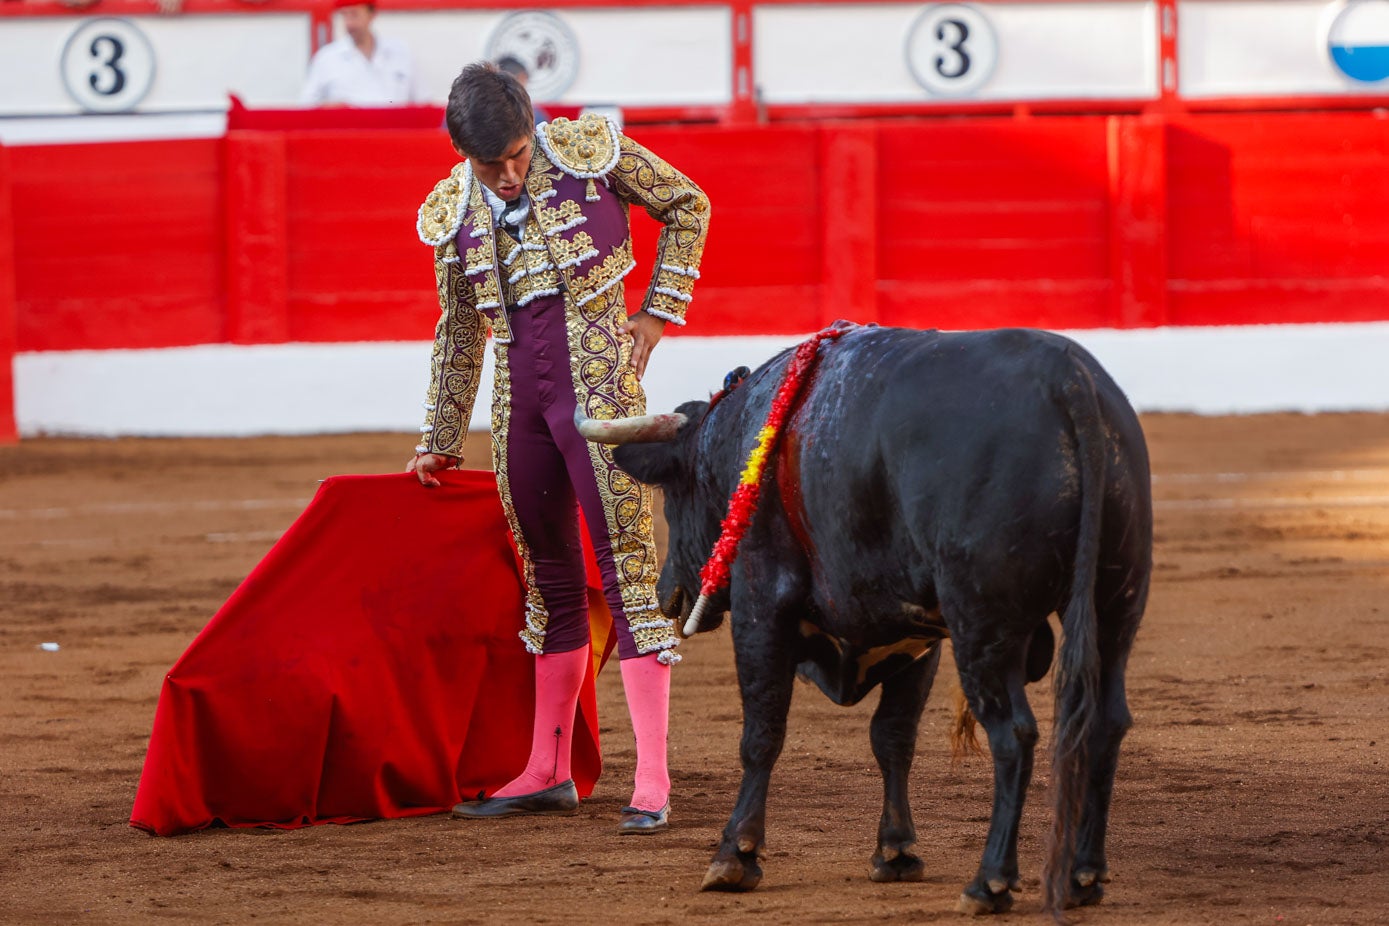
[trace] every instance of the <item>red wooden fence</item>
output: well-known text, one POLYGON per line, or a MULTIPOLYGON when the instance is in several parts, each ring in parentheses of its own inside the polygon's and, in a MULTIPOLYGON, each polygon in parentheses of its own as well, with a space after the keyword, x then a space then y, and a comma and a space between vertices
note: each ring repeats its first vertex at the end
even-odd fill
MULTIPOLYGON (((1384 256, 1389 239, 1389 125, 1374 111, 874 120, 756 125, 637 126, 631 133, 699 180, 714 202, 712 233, 688 334, 803 333, 841 316, 890 324, 955 328, 1019 325, 1065 328, 1389 320, 1384 256)), ((436 317, 429 254, 412 229, 418 203, 455 160, 443 134, 433 130, 230 131, 224 139, 0 148, 0 357, 19 351, 163 347, 206 343, 427 339, 436 317)), ((8 362, 0 379, 0 434, 14 434, 8 362)), ((650 254, 656 225, 637 222, 639 258, 650 254)), ((634 298, 646 281, 632 279, 634 298)))
POLYGON ((14 379, 12 359, 16 349, 15 278, 13 220, 10 185, 6 180, 11 176, 10 151, 0 145, 0 442, 13 441, 17 435, 14 407, 14 379))

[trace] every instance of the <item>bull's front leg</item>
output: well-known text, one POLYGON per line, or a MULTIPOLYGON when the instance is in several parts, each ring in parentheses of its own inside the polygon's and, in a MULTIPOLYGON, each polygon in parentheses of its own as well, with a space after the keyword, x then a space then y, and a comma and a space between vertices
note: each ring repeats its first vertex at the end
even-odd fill
POLYGON ((794 639, 782 629, 789 623, 771 609, 735 609, 732 628, 744 720, 740 751, 743 775, 736 804, 703 881, 701 890, 746 891, 756 888, 762 877, 760 861, 765 855, 765 806, 771 770, 783 746, 794 679, 794 639), (739 619, 739 613, 756 617, 739 619))
POLYGON ((908 781, 917 740, 920 719, 938 667, 941 652, 938 645, 928 654, 882 682, 880 700, 871 722, 871 744, 883 776, 884 794, 882 814, 879 825, 877 850, 872 859, 870 877, 874 882, 917 881, 924 877, 924 864, 918 856, 908 851, 917 841, 908 795, 908 781))

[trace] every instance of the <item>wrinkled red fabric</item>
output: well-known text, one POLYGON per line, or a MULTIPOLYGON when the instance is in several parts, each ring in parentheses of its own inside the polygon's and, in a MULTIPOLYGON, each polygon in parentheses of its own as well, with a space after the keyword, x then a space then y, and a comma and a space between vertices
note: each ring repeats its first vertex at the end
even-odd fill
MULTIPOLYGON (((531 741, 534 659, 519 639, 525 601, 517 558, 491 472, 439 472, 443 487, 425 491, 411 474, 334 477, 325 481, 308 507, 193 641, 164 679, 130 824, 156 835, 174 835, 215 825, 293 827, 435 813, 506 783, 525 767, 531 741)), ((572 772, 582 797, 589 795, 602 768, 593 675, 612 650, 611 620, 590 551, 590 611, 595 655, 579 695, 572 772)))

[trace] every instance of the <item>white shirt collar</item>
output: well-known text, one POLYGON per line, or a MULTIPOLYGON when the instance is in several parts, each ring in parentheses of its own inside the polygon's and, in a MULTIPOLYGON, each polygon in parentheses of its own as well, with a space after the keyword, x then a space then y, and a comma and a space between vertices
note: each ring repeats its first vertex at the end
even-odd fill
POLYGON ((494 224, 501 224, 505 213, 509 224, 520 225, 524 223, 530 211, 530 203, 528 195, 524 190, 519 198, 510 204, 504 201, 484 185, 479 182, 485 200, 491 212, 494 224))

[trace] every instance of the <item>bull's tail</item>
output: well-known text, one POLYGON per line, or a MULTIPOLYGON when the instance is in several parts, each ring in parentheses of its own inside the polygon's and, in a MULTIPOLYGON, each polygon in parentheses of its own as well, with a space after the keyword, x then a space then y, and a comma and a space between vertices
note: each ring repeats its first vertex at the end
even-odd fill
POLYGON ((1054 818, 1047 845, 1043 877, 1043 907, 1059 919, 1070 890, 1076 842, 1088 785, 1088 741, 1095 722, 1100 676, 1095 588, 1097 579, 1106 473, 1106 440, 1095 385, 1086 367, 1072 355, 1072 369, 1065 381, 1065 401, 1075 435, 1080 496, 1080 518, 1069 599, 1062 616, 1063 637, 1055 680, 1055 714, 1053 734, 1052 789, 1054 800, 1054 818))

